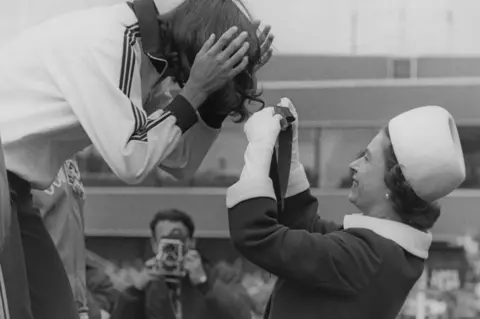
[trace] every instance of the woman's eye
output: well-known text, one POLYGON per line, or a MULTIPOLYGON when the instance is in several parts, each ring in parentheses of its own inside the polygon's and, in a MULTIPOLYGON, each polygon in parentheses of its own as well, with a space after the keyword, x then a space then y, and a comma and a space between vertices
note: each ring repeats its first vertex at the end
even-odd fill
POLYGON ((357 160, 363 158, 365 158, 366 152, 367 151, 363 151, 361 152, 358 154, 357 154, 356 158, 357 160))

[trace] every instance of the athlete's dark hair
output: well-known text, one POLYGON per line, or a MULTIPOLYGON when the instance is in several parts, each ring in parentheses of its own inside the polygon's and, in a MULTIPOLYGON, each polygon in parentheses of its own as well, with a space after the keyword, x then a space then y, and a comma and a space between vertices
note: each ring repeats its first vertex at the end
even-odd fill
POLYGON ((220 0, 186 0, 173 11, 159 18, 162 30, 162 37, 169 39, 170 45, 167 45, 167 58, 175 62, 169 61, 176 66, 174 81, 181 86, 185 83, 189 76, 190 68, 194 61, 196 55, 212 33, 218 38, 231 27, 236 26, 242 31, 248 31, 248 41, 250 45, 247 55, 249 63, 245 70, 238 75, 229 83, 209 97, 205 103, 208 109, 219 115, 231 115, 236 117, 237 122, 243 121, 248 117, 249 113, 245 105, 247 101, 257 101, 264 107, 264 102, 259 99, 261 93, 257 88, 256 78, 254 72, 255 67, 260 61, 261 56, 260 49, 261 44, 257 35, 257 27, 252 22, 252 18, 243 4, 238 0, 220 0), (242 11, 239 6, 243 7, 242 11))

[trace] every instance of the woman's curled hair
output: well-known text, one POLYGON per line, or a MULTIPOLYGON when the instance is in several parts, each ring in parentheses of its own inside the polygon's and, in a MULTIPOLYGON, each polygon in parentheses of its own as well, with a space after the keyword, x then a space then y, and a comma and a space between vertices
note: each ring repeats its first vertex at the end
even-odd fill
POLYGON ((404 176, 401 167, 397 159, 392 145, 390 141, 390 135, 387 127, 383 130, 389 141, 388 145, 385 149, 386 171, 384 179, 387 187, 391 191, 390 195, 390 199, 393 205, 394 210, 400 217, 403 223, 422 231, 426 231, 432 228, 440 215, 440 207, 436 202, 430 203, 425 201, 416 194, 404 176))

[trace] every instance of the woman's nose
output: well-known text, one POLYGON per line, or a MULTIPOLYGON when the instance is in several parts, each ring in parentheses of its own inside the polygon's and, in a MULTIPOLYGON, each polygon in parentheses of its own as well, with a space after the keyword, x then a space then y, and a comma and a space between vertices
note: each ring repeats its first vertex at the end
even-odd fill
POLYGON ((358 163, 359 159, 357 159, 353 161, 349 164, 349 168, 354 171, 355 171, 357 166, 358 166, 358 163))

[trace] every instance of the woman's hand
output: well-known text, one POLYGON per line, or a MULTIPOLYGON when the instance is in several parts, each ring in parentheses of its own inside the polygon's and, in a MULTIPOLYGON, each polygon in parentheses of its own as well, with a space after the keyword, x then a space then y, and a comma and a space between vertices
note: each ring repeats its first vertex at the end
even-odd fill
POLYGON ((267 107, 253 114, 245 124, 244 129, 248 142, 249 142, 244 156, 245 161, 245 165, 242 171, 241 178, 250 179, 268 177, 274 148, 276 141, 281 129, 280 122, 282 118, 281 114, 276 114, 274 107, 267 107))
POLYGON ((300 164, 299 152, 298 131, 298 125, 299 121, 298 118, 298 114, 292 102, 289 98, 284 97, 277 106, 281 107, 285 107, 289 109, 292 114, 295 118, 294 122, 291 123, 292 129, 292 151, 291 164, 292 162, 291 169, 297 168, 295 167, 300 164))
POLYGON ((267 107, 253 114, 246 123, 244 129, 247 139, 250 144, 260 144, 273 147, 275 145, 276 141, 281 129, 280 120, 281 122, 282 116, 279 114, 275 114, 275 109, 271 107, 267 107))

